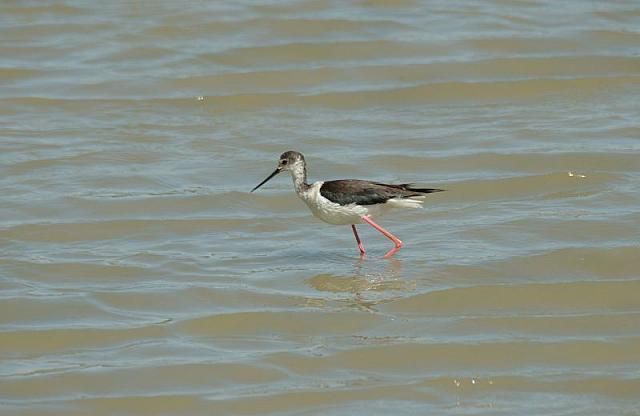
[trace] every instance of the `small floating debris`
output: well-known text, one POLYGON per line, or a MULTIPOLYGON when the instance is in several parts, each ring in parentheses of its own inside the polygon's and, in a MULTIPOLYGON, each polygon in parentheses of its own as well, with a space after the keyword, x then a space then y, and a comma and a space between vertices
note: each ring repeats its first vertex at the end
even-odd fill
MULTIPOLYGON (((453 383, 456 387, 457 388, 464 388, 463 384, 467 384, 467 382, 463 380, 453 379, 453 383)), ((482 380, 476 378, 472 378, 467 381, 473 386, 480 386, 482 382, 482 380)), ((493 379, 489 379, 485 382, 489 385, 493 385, 494 383, 493 379)))
POLYGON ((204 100, 204 96, 197 96, 196 99, 198 101, 202 101, 204 100))
POLYGON ((575 173, 569 170, 568 175, 571 177, 586 178, 586 175, 575 173))

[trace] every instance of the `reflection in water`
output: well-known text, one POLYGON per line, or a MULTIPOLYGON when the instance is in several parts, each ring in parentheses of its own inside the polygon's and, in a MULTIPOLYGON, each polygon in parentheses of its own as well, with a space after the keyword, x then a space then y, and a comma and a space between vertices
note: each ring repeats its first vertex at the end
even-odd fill
POLYGON ((402 265, 402 261, 398 259, 388 259, 376 261, 370 261, 363 259, 358 259, 353 267, 354 271, 353 275, 347 276, 338 276, 334 274, 324 273, 319 274, 308 280, 314 289, 320 291, 338 293, 361 293, 369 291, 378 291, 401 290, 406 289, 407 283, 401 279, 402 265), (383 270, 380 270, 380 266, 385 266, 383 270))
POLYGON ((341 276, 328 273, 321 273, 311 278, 307 281, 318 292, 329 292, 337 294, 349 294, 353 296, 339 299, 349 307, 377 313, 375 306, 381 302, 387 301, 405 295, 415 288, 415 283, 402 278, 402 260, 396 258, 386 259, 366 259, 360 258, 353 265, 354 274, 346 276, 341 276))
POLYGON ((376 278, 382 280, 401 278, 402 266, 402 260, 396 257, 384 258, 378 258, 360 257, 354 264, 354 269, 355 275, 370 278, 376 278))

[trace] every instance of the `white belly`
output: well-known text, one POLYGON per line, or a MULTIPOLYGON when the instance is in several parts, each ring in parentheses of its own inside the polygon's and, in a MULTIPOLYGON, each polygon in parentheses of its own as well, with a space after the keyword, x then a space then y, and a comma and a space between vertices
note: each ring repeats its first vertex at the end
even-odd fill
POLYGON ((318 205, 305 201, 314 215, 323 221, 331 224, 338 225, 358 224, 363 222, 361 217, 365 215, 371 215, 369 208, 355 205, 342 206, 327 200, 327 203, 323 203, 318 205))
POLYGON ((299 195, 307 205, 315 216, 325 222, 336 225, 341 225, 358 224, 363 223, 361 216, 368 215, 374 217, 381 215, 386 209, 385 204, 381 204, 362 206, 353 204, 344 206, 333 202, 325 198, 320 194, 319 189, 323 182, 316 182, 304 193, 299 195))

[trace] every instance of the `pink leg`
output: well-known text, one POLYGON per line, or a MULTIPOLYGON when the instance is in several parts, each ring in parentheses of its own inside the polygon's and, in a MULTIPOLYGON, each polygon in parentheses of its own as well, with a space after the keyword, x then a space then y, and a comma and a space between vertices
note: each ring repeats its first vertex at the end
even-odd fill
POLYGON ((403 242, 395 236, 377 224, 368 216, 362 216, 361 218, 380 232, 389 239, 395 243, 395 247, 386 253, 384 257, 391 257, 403 246, 403 242))
POLYGON ((361 256, 364 256, 366 252, 365 251, 364 247, 362 244, 358 234, 356 230, 356 228, 354 224, 352 224, 352 229, 356 240, 358 244, 358 246, 360 253, 361 256))

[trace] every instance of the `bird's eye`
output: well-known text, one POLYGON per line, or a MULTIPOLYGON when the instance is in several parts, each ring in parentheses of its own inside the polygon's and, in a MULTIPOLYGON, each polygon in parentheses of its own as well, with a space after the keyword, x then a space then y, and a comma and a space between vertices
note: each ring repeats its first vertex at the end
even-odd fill
POLYGON ((288 161, 286 160, 281 160, 281 164, 283 165, 287 165, 288 161))

